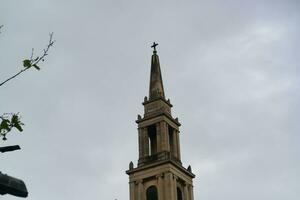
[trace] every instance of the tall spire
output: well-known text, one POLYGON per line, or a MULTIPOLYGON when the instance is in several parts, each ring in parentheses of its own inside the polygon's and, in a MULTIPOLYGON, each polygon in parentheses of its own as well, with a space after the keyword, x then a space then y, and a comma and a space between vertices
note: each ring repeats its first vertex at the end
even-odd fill
POLYGON ((181 134, 179 130, 180 124, 177 118, 173 118, 171 111, 172 106, 169 100, 165 99, 159 59, 156 49, 157 43, 152 43, 153 53, 151 63, 151 69, 149 95, 149 100, 146 96, 143 103, 144 109, 144 116, 138 115, 136 122, 138 125, 138 158, 137 167, 130 161, 129 168, 126 172, 129 176, 129 186, 130 200, 194 200, 193 189, 193 179, 195 176, 192 172, 191 167, 185 168, 181 163, 180 138, 181 134))
POLYGON ((161 98, 165 99, 162 77, 160 67, 159 58, 157 54, 156 47, 158 44, 154 42, 152 46, 150 46, 154 49, 151 61, 151 70, 150 79, 149 96, 149 100, 158 99, 156 98, 161 98))

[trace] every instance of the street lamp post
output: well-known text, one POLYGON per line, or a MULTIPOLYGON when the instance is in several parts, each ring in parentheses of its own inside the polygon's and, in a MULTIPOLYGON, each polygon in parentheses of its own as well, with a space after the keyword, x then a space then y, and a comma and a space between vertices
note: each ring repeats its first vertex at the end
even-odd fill
MULTIPOLYGON (((27 198, 26 197, 28 196, 28 192, 25 183, 20 179, 9 176, 0 172, 0 193, 1 195, 10 194, 14 196, 27 198)), ((3 153, 7 152, 21 149, 19 145, 12 145, 14 146, 10 146, 0 147, 0 152, 3 153)))

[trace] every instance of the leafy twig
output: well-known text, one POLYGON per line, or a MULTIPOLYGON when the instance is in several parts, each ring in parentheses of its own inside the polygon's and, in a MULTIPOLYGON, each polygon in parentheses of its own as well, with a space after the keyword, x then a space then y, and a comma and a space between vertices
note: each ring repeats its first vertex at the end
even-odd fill
POLYGON ((53 33, 50 33, 49 36, 49 41, 46 48, 42 50, 44 51, 43 52, 41 56, 38 56, 34 58, 34 49, 32 49, 32 51, 30 59, 27 59, 23 60, 23 65, 24 69, 21 70, 17 73, 4 81, 0 83, 0 86, 4 85, 6 83, 19 75, 29 69, 33 67, 38 70, 40 70, 40 68, 38 65, 41 61, 43 62, 45 58, 48 54, 49 49, 52 47, 55 41, 54 39, 53 41, 53 33))
POLYGON ((22 126, 25 124, 21 122, 20 119, 19 113, 4 113, 4 114, 0 116, 1 121, 0 126, 0 137, 3 137, 3 140, 6 140, 6 135, 14 128, 15 128, 19 131, 22 132, 23 130, 22 126))

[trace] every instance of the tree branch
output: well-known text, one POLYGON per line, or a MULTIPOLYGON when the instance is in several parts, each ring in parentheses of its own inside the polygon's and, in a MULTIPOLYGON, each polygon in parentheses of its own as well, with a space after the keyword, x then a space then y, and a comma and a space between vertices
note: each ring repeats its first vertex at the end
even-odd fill
MULTIPOLYGON (((36 58, 33 58, 34 49, 32 49, 32 51, 30 59, 27 59, 23 60, 23 66, 26 67, 14 75, 10 77, 4 81, 0 83, 0 87, 9 81, 20 75, 20 74, 24 72, 30 68, 34 67, 35 69, 40 70, 40 68, 38 65, 41 61, 43 62, 45 58, 48 54, 49 49, 52 47, 55 41, 54 39, 53 41, 53 33, 50 33, 49 36, 49 41, 46 48, 42 50, 44 51, 43 52, 41 56, 37 56, 36 58)), ((3 26, 0 26, 0 30, 1 28, 3 26)))

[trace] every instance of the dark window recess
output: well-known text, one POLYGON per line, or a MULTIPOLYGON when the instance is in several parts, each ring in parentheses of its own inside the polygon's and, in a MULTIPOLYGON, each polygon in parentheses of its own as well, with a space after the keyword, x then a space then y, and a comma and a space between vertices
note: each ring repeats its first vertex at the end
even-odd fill
POLYGON ((157 152, 157 143, 156 134, 157 136, 156 130, 156 126, 154 125, 152 125, 148 127, 148 131, 149 143, 149 154, 152 155, 156 154, 157 152))
POLYGON ((183 197, 181 189, 178 187, 177 188, 177 200, 183 200, 183 197))
POLYGON ((147 189, 146 194, 146 195, 147 198, 145 199, 150 200, 158 200, 158 195, 157 188, 155 186, 151 186, 147 189))

